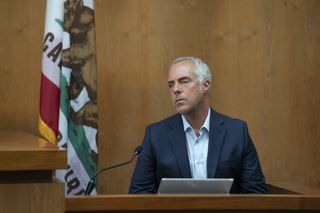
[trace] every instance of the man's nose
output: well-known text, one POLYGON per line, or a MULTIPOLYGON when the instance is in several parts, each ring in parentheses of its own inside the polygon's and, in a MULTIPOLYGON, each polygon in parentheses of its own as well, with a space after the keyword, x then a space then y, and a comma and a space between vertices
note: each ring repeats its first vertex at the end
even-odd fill
POLYGON ((180 93, 181 91, 180 85, 178 84, 174 84, 173 89, 174 94, 180 93))

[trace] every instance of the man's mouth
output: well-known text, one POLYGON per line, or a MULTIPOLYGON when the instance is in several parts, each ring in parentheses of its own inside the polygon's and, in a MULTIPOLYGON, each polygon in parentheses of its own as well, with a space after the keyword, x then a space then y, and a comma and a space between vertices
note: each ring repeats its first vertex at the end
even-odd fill
POLYGON ((185 101, 185 99, 179 98, 180 99, 176 99, 175 102, 176 104, 180 102, 185 101))

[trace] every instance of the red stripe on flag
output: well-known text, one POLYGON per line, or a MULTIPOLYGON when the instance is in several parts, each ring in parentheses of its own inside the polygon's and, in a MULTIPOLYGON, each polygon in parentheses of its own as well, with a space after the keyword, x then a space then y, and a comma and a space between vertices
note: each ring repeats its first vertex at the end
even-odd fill
POLYGON ((58 87, 53 83, 42 73, 41 72, 41 77, 40 98, 40 115, 43 121, 58 135, 58 125, 59 116, 60 94, 60 88, 58 87))

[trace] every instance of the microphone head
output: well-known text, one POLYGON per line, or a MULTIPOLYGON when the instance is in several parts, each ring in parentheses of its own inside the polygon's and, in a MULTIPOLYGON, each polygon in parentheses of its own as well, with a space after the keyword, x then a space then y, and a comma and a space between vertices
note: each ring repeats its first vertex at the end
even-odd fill
POLYGON ((139 145, 139 147, 138 145, 134 151, 134 156, 139 155, 141 152, 143 148, 141 148, 143 147, 139 145))

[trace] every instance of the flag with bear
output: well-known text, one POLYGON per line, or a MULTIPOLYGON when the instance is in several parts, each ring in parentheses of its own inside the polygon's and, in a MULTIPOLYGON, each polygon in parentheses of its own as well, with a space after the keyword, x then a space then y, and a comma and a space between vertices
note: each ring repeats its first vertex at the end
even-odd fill
MULTIPOLYGON (((40 96, 40 109, 39 130, 41 135, 49 141, 67 149, 68 157, 68 164, 65 170, 59 170, 56 174, 58 178, 65 180, 66 194, 71 195, 79 195, 84 193, 87 184, 91 177, 97 170, 98 148, 97 149, 98 135, 97 87, 96 76, 95 26, 94 19, 93 0, 47 0, 45 31, 42 65, 40 96)), ((97 193, 95 189, 93 193, 97 193)))

